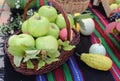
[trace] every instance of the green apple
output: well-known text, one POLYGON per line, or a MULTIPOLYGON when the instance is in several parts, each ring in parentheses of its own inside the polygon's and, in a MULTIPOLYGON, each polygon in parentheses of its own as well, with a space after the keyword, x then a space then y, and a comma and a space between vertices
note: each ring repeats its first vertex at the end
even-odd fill
MULTIPOLYGON (((59 14, 57 17, 56 21, 56 25, 61 29, 66 27, 66 23, 62 14, 59 14)), ((74 23, 74 21, 71 15, 69 14, 68 13, 68 18, 70 22, 70 27, 73 27, 74 23)))
POLYGON ((40 16, 37 12, 34 12, 33 16, 30 17, 30 19, 35 17, 40 16))
POLYGON ((22 32, 27 33, 28 33, 28 28, 27 24, 28 26, 27 21, 24 21, 22 25, 22 29, 21 27, 22 32))
MULTIPOLYGON (((22 27, 21 29, 23 33, 29 33, 28 29, 29 25, 29 21, 27 20, 23 22, 22 27)), ((29 18, 31 19, 35 17, 39 17, 39 14, 36 12, 34 12, 34 15, 29 18)))
MULTIPOLYGON (((23 54, 25 50, 29 48, 30 46, 30 48, 35 47, 35 41, 33 37, 31 35, 27 34, 21 34, 17 35, 13 35, 9 38, 8 43, 8 47, 9 45, 10 49, 13 49, 9 51, 13 53, 13 51, 12 50, 20 52, 23 54)), ((16 53, 12 55, 18 54, 19 53, 16 53)))
POLYGON ((72 15, 70 14, 68 14, 68 15, 70 19, 70 24, 72 28, 74 24, 74 20, 72 15))
POLYGON ((118 8, 120 8, 120 2, 118 5, 118 8))
POLYGON ((57 11, 54 7, 45 5, 45 6, 40 7, 40 9, 38 11, 39 15, 42 16, 46 17, 50 22, 55 22, 55 21, 57 17, 57 11))
POLYGON ((118 5, 115 3, 114 3, 110 5, 110 10, 112 11, 118 8, 118 5))
POLYGON ((119 4, 120 4, 120 0, 116 0, 116 3, 119 4))
POLYGON ((35 45, 35 41, 33 37, 31 35, 27 34, 20 34, 18 35, 14 35, 9 38, 8 43, 9 46, 21 46, 21 47, 26 46, 29 47, 27 46, 32 46, 32 47, 35 45))
POLYGON ((60 31, 58 27, 55 23, 50 23, 51 27, 50 25, 50 31, 49 29, 48 35, 49 35, 53 36, 57 39, 59 35, 59 31, 60 31))
POLYGON ((40 37, 36 39, 36 47, 37 49, 50 50, 58 50, 58 43, 56 38, 52 36, 49 35, 49 36, 40 37))
POLYGON ((25 33, 25 31, 29 31, 27 32, 32 35, 34 37, 38 37, 43 36, 47 34, 50 28, 50 23, 47 18, 46 18, 42 16, 35 15, 33 16, 29 19, 28 18, 25 28, 23 23, 22 32, 25 33), (26 28, 26 26, 27 26, 27 27, 26 28))

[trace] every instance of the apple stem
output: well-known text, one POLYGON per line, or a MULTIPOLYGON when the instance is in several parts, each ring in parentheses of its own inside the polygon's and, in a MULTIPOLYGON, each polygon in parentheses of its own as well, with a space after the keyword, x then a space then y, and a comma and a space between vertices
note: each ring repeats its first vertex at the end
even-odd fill
POLYGON ((45 55, 46 53, 46 51, 45 50, 41 50, 40 54, 45 55))
POLYGON ((45 50, 41 50, 41 52, 40 52, 42 60, 45 61, 46 57, 47 57, 46 52, 45 50))
POLYGON ((39 21, 41 18, 41 16, 39 16, 39 21))
POLYGON ((41 16, 35 18, 38 20, 42 19, 41 18, 41 16))

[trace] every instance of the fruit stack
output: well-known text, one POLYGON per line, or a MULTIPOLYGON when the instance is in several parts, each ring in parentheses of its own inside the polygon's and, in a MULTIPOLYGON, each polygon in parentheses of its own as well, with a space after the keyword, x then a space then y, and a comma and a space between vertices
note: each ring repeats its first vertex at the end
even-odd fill
POLYGON ((111 13, 110 17, 110 21, 115 21, 115 20, 120 18, 120 0, 112 0, 109 5, 110 5, 111 13))
POLYGON ((74 20, 71 14, 66 14, 66 18, 67 17, 69 22, 68 23, 70 26, 69 25, 70 33, 72 35, 68 35, 68 33, 67 24, 64 17, 62 12, 58 14, 57 9, 51 6, 43 6, 39 8, 37 12, 35 12, 33 16, 32 16, 28 19, 24 21, 21 28, 21 32, 18 34, 11 35, 7 42, 6 49, 6 51, 10 59, 11 63, 15 69, 17 71, 23 74, 30 75, 36 74, 40 74, 45 73, 54 69, 66 61, 73 53, 75 46, 79 41, 79 34, 72 30, 74 24, 74 20), (76 39, 75 40, 75 41, 72 40, 76 39), (54 66, 51 65, 53 64, 54 66))

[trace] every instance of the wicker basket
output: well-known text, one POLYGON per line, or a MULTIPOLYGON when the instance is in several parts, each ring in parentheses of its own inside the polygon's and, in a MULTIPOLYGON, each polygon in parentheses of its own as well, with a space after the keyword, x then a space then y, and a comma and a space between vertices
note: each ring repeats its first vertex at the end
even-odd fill
MULTIPOLYGON (((25 75, 34 75, 46 73, 53 70, 54 69, 58 67, 63 64, 66 60, 68 60, 70 56, 74 53, 74 49, 70 50, 72 51, 67 51, 61 50, 60 54, 61 53, 59 57, 57 57, 61 60, 53 62, 50 64, 44 64, 46 65, 42 67, 38 70, 36 70, 37 64, 38 66, 38 61, 36 60, 32 60, 33 63, 35 67, 33 68, 35 69, 29 69, 27 68, 25 63, 21 63, 20 67, 16 67, 13 61, 13 57, 14 58, 8 51, 8 40, 6 40, 5 47, 5 51, 9 58, 12 65, 16 71, 21 73, 25 75)), ((62 13, 64 17, 66 22, 67 31, 68 35, 67 38, 69 41, 71 36, 70 33, 71 33, 70 28, 71 30, 70 25, 69 20, 68 20, 66 12, 65 12, 55 0, 49 0, 49 2, 53 3, 54 7, 62 13)), ((75 31, 76 35, 73 39, 73 40, 70 41, 70 44, 73 45, 77 45, 79 43, 80 39, 80 35, 77 31, 76 33, 75 31)), ((30 4, 33 0, 29 0, 29 2, 28 2, 24 11, 24 19, 28 18, 26 16, 26 15, 28 8, 30 4)), ((20 34, 21 32, 21 30, 16 33, 16 34, 20 34)))
POLYGON ((90 0, 57 0, 55 1, 59 2, 63 9, 68 13, 81 13, 87 9, 89 4, 90 0))

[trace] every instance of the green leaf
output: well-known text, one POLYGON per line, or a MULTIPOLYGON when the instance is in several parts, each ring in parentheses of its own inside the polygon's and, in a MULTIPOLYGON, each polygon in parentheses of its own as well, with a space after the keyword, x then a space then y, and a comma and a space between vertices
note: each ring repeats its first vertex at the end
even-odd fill
POLYGON ((14 60, 13 58, 14 64, 17 66, 15 67, 19 67, 23 58, 23 57, 18 56, 14 56, 14 60))
POLYGON ((29 60, 25 63, 27 63, 27 68, 33 69, 34 67, 33 62, 32 64, 31 60, 29 60))
POLYGON ((41 58, 37 56, 38 54, 39 56, 40 50, 26 50, 25 53, 26 53, 24 58, 23 62, 25 62, 31 59, 36 59, 41 58))
POLYGON ((69 45, 70 42, 68 41, 64 41, 63 45, 64 47, 69 45))
POLYGON ((58 43, 59 45, 64 46, 68 46, 70 42, 68 41, 63 41, 60 39, 59 38, 58 43))
POLYGON ((41 60, 39 60, 38 66, 37 70, 38 70, 43 66, 45 65, 45 62, 41 60))
POLYGON ((25 53, 27 54, 31 54, 29 55, 34 54, 36 55, 39 54, 41 50, 26 50, 25 53))
POLYGON ((50 63, 58 61, 60 60, 57 58, 48 58, 44 61, 48 64, 52 64, 50 63))
POLYGON ((75 26, 78 22, 80 26, 83 30, 85 30, 85 26, 83 22, 80 18, 77 18, 75 21, 75 26))
POLYGON ((24 56, 24 52, 23 49, 18 46, 9 46, 8 49, 8 51, 11 55, 16 56, 21 56, 19 57, 24 56))
POLYGON ((76 47, 69 44, 71 43, 68 41, 64 41, 64 42, 60 39, 59 38, 58 43, 64 50, 69 51, 73 49, 74 48, 76 47))
POLYGON ((26 62, 31 59, 36 59, 41 58, 34 55, 32 56, 33 55, 28 55, 24 58, 23 62, 26 62))
POLYGON ((75 25, 76 23, 80 23, 79 24, 84 31, 85 29, 85 27, 83 21, 82 23, 82 19, 92 18, 94 17, 90 14, 92 13, 86 13, 88 14, 83 14, 76 16, 74 16, 75 25))
POLYGON ((58 41, 58 45, 63 45, 64 42, 60 39, 58 41))
POLYGON ((68 45, 70 46, 63 47, 64 50, 69 51, 73 49, 74 48, 76 47, 74 46, 68 45))
POLYGON ((51 58, 55 58, 60 56, 60 52, 57 50, 46 50, 47 57, 48 56, 51 58))
POLYGON ((88 14, 83 14, 76 16, 74 16, 74 18, 78 18, 83 19, 92 18, 94 17, 90 14, 92 13, 86 13, 88 14))

